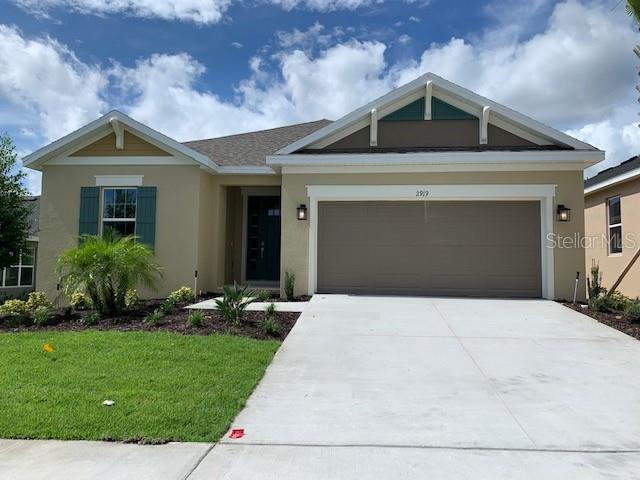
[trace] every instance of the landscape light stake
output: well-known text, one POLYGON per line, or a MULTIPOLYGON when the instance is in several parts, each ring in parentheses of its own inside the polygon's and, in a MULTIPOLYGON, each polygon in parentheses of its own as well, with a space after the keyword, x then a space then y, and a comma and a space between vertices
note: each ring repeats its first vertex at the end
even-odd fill
POLYGON ((197 285, 198 273, 197 268, 194 272, 194 298, 197 299, 197 285))
POLYGON ((574 290, 573 300, 573 304, 577 303, 576 302, 577 291, 579 279, 580 271, 576 272, 576 276, 574 290))

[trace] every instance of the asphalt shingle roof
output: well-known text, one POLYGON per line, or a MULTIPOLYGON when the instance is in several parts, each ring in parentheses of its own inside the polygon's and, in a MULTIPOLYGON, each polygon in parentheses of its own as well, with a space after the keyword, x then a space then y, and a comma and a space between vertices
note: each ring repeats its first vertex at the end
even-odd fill
POLYGON ((285 146, 298 140, 310 134, 331 123, 328 119, 321 120, 259 131, 208 139, 183 142, 184 145, 207 156, 219 166, 266 166, 265 156, 274 153, 285 146))
POLYGON ((640 155, 631 158, 614 167, 609 168, 601 171, 596 175, 584 181, 584 187, 587 188, 605 181, 640 167, 640 155))

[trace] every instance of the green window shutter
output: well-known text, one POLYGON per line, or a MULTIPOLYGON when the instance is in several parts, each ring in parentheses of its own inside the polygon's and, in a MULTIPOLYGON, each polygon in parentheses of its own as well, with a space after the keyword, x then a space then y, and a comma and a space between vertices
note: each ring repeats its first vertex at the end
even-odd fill
POLYGON ((139 238, 141 242, 146 244, 153 248, 155 244, 155 229, 156 207, 156 187, 137 187, 136 227, 136 234, 139 238))
POLYGON ((79 235, 98 235, 99 202, 99 187, 81 187, 80 198, 79 229, 79 235))

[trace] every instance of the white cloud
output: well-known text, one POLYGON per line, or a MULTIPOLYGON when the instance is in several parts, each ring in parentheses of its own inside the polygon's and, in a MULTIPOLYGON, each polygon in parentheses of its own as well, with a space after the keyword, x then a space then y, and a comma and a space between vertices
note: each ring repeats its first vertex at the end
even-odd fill
POLYGON ((381 2, 373 0, 264 0, 269 3, 277 5, 286 10, 292 10, 296 8, 303 8, 322 12, 340 10, 351 10, 381 2))
POLYGON ((244 45, 242 43, 233 41, 230 45, 235 48, 239 49, 243 48, 244 45))
POLYGON ((411 37, 410 36, 406 34, 403 34, 398 37, 398 43, 405 45, 409 43, 411 41, 411 37))
POLYGON ((106 105, 100 96, 106 85, 106 81, 99 68, 82 63, 67 47, 48 37, 36 39, 26 39, 16 28, 0 25, 0 98, 7 102, 32 114, 44 139, 51 140, 59 137, 97 117, 106 105))
POLYGON ((250 60, 251 76, 237 83, 235 99, 227 100, 197 86, 205 67, 190 55, 153 55, 132 65, 94 66, 83 64, 64 46, 49 38, 27 39, 14 29, 4 26, 0 32, 0 98, 22 106, 34 116, 27 127, 50 139, 68 132, 108 109, 105 100, 141 121, 179 140, 203 138, 323 118, 334 119, 426 71, 431 71, 608 150, 608 164, 617 163, 640 152, 640 132, 635 126, 637 105, 633 98, 635 59, 631 51, 635 38, 634 29, 622 11, 617 16, 597 4, 568 0, 558 5, 539 33, 520 41, 509 35, 501 35, 501 24, 475 40, 452 39, 444 44, 432 44, 412 63, 388 64, 385 56, 386 46, 383 42, 346 40, 316 23, 307 30, 278 33, 279 51, 270 57, 255 57, 250 60), (313 32, 329 37, 323 44, 314 43, 313 32))
POLYGON ((231 4, 231 0, 12 0, 18 5, 27 11, 40 16, 49 16, 49 12, 55 8, 62 8, 84 14, 102 15, 111 14, 123 14, 145 18, 157 18, 168 20, 190 21, 199 24, 210 24, 219 22, 231 4))

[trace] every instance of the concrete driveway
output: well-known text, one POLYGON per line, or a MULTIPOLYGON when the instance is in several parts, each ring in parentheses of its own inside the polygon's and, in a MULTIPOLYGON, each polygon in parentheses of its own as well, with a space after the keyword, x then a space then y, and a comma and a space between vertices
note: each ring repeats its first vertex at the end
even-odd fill
POLYGON ((399 479, 568 479, 638 478, 640 466, 640 345, 637 341, 558 304, 549 301, 326 296, 316 295, 279 351, 266 375, 233 426, 245 429, 245 437, 235 440, 225 438, 204 459, 188 479, 399 479))

